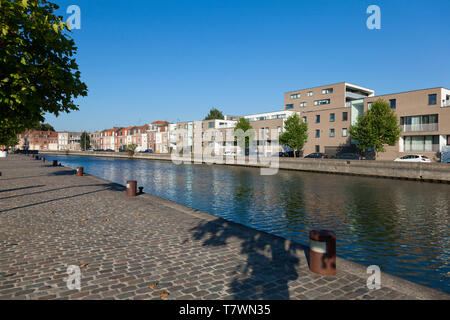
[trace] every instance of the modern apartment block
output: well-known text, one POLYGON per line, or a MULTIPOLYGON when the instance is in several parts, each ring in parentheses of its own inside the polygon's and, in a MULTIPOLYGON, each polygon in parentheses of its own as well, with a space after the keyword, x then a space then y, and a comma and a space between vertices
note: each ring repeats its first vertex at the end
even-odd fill
POLYGON ((297 111, 284 110, 280 111, 271 112, 256 114, 248 115, 244 116, 250 123, 256 134, 256 142, 259 155, 260 154, 266 155, 270 155, 275 153, 280 150, 273 150, 273 144, 278 142, 279 135, 284 131, 284 123, 286 119, 296 113, 301 114, 297 111), (276 135, 274 136, 272 131, 276 131, 276 135))
POLYGON ((418 90, 371 97, 364 100, 364 111, 370 109, 372 103, 379 99, 383 99, 388 102, 397 115, 401 131, 401 136, 399 141, 396 146, 388 146, 385 153, 380 153, 378 159, 391 160, 402 155, 414 153, 425 155, 435 160, 439 160, 438 155, 446 146, 450 146, 450 90, 442 87, 418 90))
POLYGON ((284 93, 284 109, 288 111, 295 111, 300 112, 301 119, 308 124, 308 140, 302 151, 306 155, 315 152, 322 152, 331 155, 335 155, 341 147, 350 145, 349 128, 363 111, 363 102, 365 98, 374 96, 374 90, 344 82, 316 87, 305 89, 292 91, 284 93))

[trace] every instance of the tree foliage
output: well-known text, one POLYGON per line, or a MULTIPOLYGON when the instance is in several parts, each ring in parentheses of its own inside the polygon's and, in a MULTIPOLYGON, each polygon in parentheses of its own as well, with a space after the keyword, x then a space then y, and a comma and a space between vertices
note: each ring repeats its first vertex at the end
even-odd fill
POLYGON ((242 149, 242 147, 247 148, 249 147, 250 143, 254 138, 255 134, 252 127, 250 123, 246 118, 242 117, 243 118, 240 118, 236 125, 234 129, 234 133, 236 134, 236 131, 240 129, 245 133, 247 132, 248 136, 245 136, 245 146, 240 146, 242 149), (252 131, 247 131, 250 130, 252 131))
POLYGON ((32 127, 37 123, 44 121, 44 114, 49 113, 57 116, 61 113, 79 109, 74 102, 75 98, 87 95, 87 87, 80 79, 80 73, 74 57, 77 49, 73 40, 69 37, 70 32, 68 25, 52 13, 59 7, 46 0, 23 0, 9 1, 0 0, 0 70, 0 134, 8 136, 22 132, 32 127))
POLYGON ((307 134, 308 128, 307 123, 300 121, 299 115, 296 113, 286 119, 285 124, 285 131, 280 134, 279 140, 279 144, 287 146, 294 150, 294 156, 296 156, 296 152, 302 149, 306 142, 308 137, 308 132, 307 134))
MULTIPOLYGON (((2 135, 0 138, 0 145, 6 147, 6 148, 11 147, 18 145, 19 141, 18 136, 15 134, 10 134, 8 135, 2 135)), ((2 149, 3 151, 3 148, 2 149)))
POLYGON ((86 150, 91 148, 90 139, 90 137, 88 133, 87 132, 83 132, 81 135, 80 142, 80 146, 82 150, 86 150))
POLYGON ((371 109, 366 112, 363 117, 360 117, 355 125, 350 127, 350 134, 352 139, 357 140, 357 147, 364 152, 373 147, 376 154, 385 151, 384 145, 394 146, 398 142, 400 135, 400 130, 397 117, 387 101, 380 99, 372 104, 371 109))
POLYGON ((213 120, 218 119, 223 120, 224 118, 224 116, 222 112, 215 108, 212 108, 209 112, 209 113, 205 118, 204 120, 213 120))

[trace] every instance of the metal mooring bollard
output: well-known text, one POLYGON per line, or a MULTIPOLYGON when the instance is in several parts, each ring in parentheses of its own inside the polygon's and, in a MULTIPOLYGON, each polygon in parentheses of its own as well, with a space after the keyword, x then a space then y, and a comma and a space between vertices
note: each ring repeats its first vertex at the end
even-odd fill
POLYGON ((126 196, 131 197, 135 197, 136 195, 137 181, 131 180, 132 181, 127 181, 126 186, 126 196))
POLYGON ((39 156, 35 156, 35 160, 39 160, 39 156))
POLYGON ((58 165, 57 160, 53 160, 53 167, 56 167, 58 165))
POLYGON ((83 167, 78 167, 76 172, 76 176, 83 176, 84 174, 83 170, 84 171, 83 167))
POLYGON ((336 236, 334 232, 326 230, 314 230, 309 233, 310 241, 310 270, 316 274, 325 275, 336 275, 336 236))
POLYGON ((44 163, 45 161, 45 157, 43 157, 41 158, 44 163))
POLYGON ((137 188, 139 189, 139 194, 142 194, 143 192, 144 187, 140 186, 142 187, 137 188))

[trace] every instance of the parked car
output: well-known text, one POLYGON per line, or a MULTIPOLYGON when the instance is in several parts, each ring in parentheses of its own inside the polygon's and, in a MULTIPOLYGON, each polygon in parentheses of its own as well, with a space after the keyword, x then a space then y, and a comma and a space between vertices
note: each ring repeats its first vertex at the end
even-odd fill
POLYGON ((316 158, 321 159, 328 158, 328 155, 323 153, 312 153, 308 155, 303 158, 316 158))
POLYGON ((429 158, 425 156, 421 155, 414 154, 410 155, 406 155, 398 158, 393 161, 400 162, 416 162, 427 163, 431 162, 429 158))
MULTIPOLYGON (((294 157, 294 151, 287 151, 282 154, 284 154, 283 157, 294 157)), ((300 151, 296 151, 296 156, 297 158, 301 157, 301 153, 300 151)))
POLYGON ((111 149, 107 149, 104 151, 109 152, 113 152, 115 151, 111 149))
POLYGON ((335 158, 339 159, 354 160, 363 160, 363 157, 361 155, 354 153, 344 153, 339 155, 335 158))
POLYGON ((227 156, 236 156, 236 152, 234 151, 226 150, 228 151, 224 151, 224 155, 227 156))
POLYGON ((147 149, 142 152, 144 153, 152 153, 154 152, 150 149, 147 149))

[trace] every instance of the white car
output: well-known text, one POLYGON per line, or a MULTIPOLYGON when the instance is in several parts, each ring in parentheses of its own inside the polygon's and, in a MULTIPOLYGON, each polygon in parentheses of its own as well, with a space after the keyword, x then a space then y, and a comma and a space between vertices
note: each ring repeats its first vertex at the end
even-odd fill
POLYGON ((236 152, 232 151, 225 151, 224 154, 226 156, 235 156, 236 154, 236 152))
POLYGON ((402 157, 396 159, 393 161, 400 162, 416 162, 427 163, 431 162, 429 158, 427 157, 426 156, 413 154, 414 155, 406 155, 402 157))

